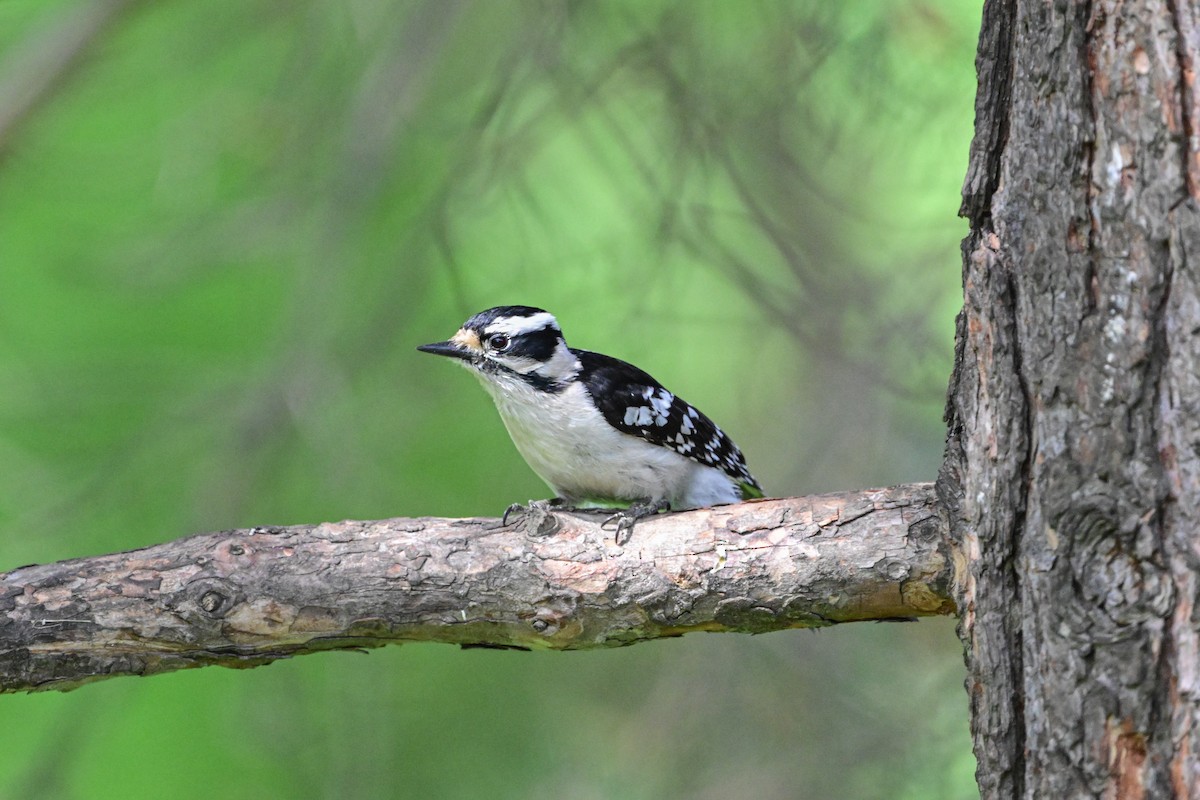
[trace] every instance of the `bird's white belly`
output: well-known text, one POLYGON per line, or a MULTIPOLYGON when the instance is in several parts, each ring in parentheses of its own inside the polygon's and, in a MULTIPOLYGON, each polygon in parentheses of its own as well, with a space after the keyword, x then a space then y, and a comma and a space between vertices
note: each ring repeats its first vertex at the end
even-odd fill
POLYGON ((676 453, 612 428, 591 402, 582 386, 575 383, 559 394, 540 393, 530 389, 492 393, 510 436, 529 465, 559 496, 571 501, 666 499, 676 508, 736 501, 731 481, 718 471, 676 453))

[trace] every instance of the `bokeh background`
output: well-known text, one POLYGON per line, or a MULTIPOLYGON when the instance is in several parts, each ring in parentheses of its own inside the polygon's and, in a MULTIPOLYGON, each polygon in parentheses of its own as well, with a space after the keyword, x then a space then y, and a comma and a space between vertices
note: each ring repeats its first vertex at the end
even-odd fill
MULTIPOLYGON (((0 5, 0 568, 136 547, 210 529, 408 515, 496 515, 511 502, 547 494, 513 449, 486 396, 465 373, 412 348, 448 336, 468 314, 496 304, 535 304, 556 312, 571 343, 634 361, 714 417, 739 443, 769 494, 788 495, 933 479, 941 457, 943 397, 952 359, 952 318, 960 302, 957 207, 971 129, 979 0, 732 1, 174 0, 5 0, 0 5)), ((361 654, 320 654, 244 672, 214 669, 95 684, 72 693, 0 697, 0 798, 971 798, 975 793, 960 648, 950 619, 749 636, 704 634, 601 653, 512 653, 412 644, 361 654)))

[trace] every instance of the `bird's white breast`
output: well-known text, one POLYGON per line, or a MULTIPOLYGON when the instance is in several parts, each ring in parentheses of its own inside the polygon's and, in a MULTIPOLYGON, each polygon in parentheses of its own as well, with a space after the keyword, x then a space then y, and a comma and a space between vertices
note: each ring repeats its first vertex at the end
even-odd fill
POLYGON ((740 496, 732 480, 723 472, 611 427, 594 404, 581 383, 572 383, 560 393, 542 392, 517 379, 495 383, 485 379, 481 381, 493 398, 512 440, 529 465, 560 497, 575 502, 586 500, 612 500, 667 499, 674 509, 735 502, 740 496))

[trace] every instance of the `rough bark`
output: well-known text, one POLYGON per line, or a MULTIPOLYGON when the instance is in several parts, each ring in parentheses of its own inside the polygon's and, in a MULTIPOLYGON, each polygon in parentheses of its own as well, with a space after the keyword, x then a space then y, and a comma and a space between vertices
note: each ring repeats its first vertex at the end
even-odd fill
POLYGON ((1196 9, 1190 2, 1159 0, 987 0, 977 65, 980 82, 976 129, 962 208, 972 227, 964 246, 964 297, 948 411, 948 455, 937 486, 968 564, 958 595, 980 788, 983 798, 1196 797, 1200 791, 1196 762, 1200 681, 1195 615, 1200 447, 1200 309, 1197 291, 1200 245, 1197 185, 1196 9))
POLYGON ((130 552, 21 568, 0 576, 0 692, 64 688, 116 675, 143 675, 213 664, 243 668, 314 651, 380 646, 395 641, 435 641, 493 647, 580 649, 618 646, 695 631, 759 632, 853 621, 955 613, 950 594, 952 563, 931 483, 889 489, 740 504, 675 514, 638 522, 631 543, 619 548, 593 515, 555 514, 535 533, 490 519, 405 519, 227 531, 200 535, 130 552))

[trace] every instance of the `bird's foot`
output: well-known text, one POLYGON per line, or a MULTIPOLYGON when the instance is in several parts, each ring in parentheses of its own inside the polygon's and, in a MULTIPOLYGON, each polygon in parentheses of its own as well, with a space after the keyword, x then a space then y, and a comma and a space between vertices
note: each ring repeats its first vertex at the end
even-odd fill
POLYGON ((515 515, 521 518, 521 524, 527 534, 537 536, 549 536, 559 529, 559 524, 552 511, 570 511, 575 510, 560 498, 555 497, 545 500, 531 500, 525 505, 514 503, 507 508, 501 519, 501 526, 507 526, 511 516, 515 515))
POLYGON ((601 526, 603 530, 615 530, 614 540, 617 545, 624 545, 631 539, 634 526, 641 519, 655 515, 670 508, 669 502, 665 500, 646 500, 633 503, 628 508, 608 517, 601 526))

